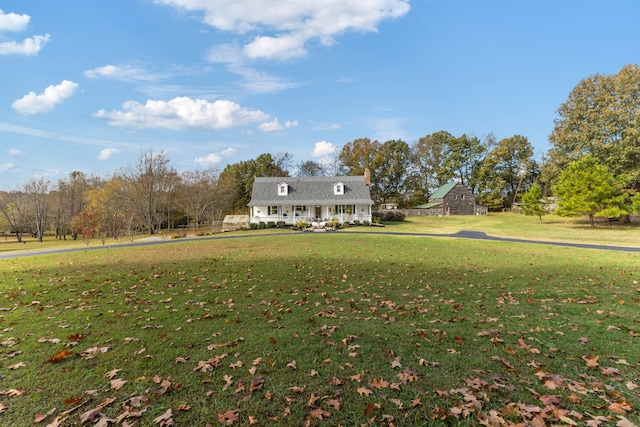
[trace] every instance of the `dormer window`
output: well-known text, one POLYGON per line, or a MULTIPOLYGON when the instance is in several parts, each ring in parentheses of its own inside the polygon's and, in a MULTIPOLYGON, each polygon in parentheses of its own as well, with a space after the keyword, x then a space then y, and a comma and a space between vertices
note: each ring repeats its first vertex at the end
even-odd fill
POLYGON ((338 182, 334 184, 334 195, 344 195, 344 185, 342 182, 338 182))
POLYGON ((278 184, 278 195, 280 196, 284 196, 288 195, 288 186, 286 183, 282 182, 283 183, 278 184))

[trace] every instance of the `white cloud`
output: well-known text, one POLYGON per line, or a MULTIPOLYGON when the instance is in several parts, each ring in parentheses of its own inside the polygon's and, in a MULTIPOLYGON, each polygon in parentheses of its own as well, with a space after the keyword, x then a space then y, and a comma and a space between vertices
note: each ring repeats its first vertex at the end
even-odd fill
POLYGON ((5 172, 13 168, 15 165, 11 163, 7 163, 5 164, 0 164, 0 173, 5 172))
POLYGON ((202 157, 197 157, 194 161, 195 163, 203 166, 217 164, 221 162, 224 157, 228 157, 233 155, 236 153, 236 149, 230 147, 220 153, 212 153, 206 156, 202 157))
POLYGON ((4 11, 0 9, 0 32, 7 31, 23 31, 27 26, 30 20, 30 16, 25 14, 21 15, 14 13, 9 13, 7 15, 4 11))
POLYGON ((262 123, 259 127, 259 129, 265 132, 269 132, 278 131, 287 128, 292 128, 298 126, 298 120, 290 121, 286 121, 284 125, 279 123, 277 117, 273 121, 267 122, 262 123))
POLYGON ((147 72, 138 67, 126 65, 127 66, 116 66, 110 64, 89 70, 87 70, 83 73, 85 77, 92 79, 103 77, 106 78, 112 78, 117 80, 132 81, 157 81, 161 79, 161 77, 147 72))
POLYGON ((58 85, 54 85, 48 86, 40 95, 32 92, 17 100, 12 103, 12 108, 19 113, 29 115, 47 112, 53 110, 55 106, 72 96, 78 87, 77 83, 68 80, 64 80, 58 85))
POLYGON ((36 55, 50 39, 49 33, 44 35, 36 35, 32 37, 26 38, 20 43, 14 41, 4 42, 0 43, 0 55, 20 54, 25 55, 36 55))
POLYGON ((349 31, 371 32, 376 31, 379 23, 387 19, 401 17, 410 10, 409 0, 316 0, 312 1, 290 0, 233 0, 155 0, 155 3, 169 5, 183 10, 202 12, 205 23, 219 30, 246 34, 250 33, 251 41, 244 45, 243 52, 249 58, 284 59, 306 55, 306 46, 309 42, 318 41, 324 45, 333 45, 336 36, 349 31))
POLYGON ((406 141, 412 139, 412 137, 405 129, 405 124, 409 121, 409 117, 389 117, 385 118, 367 119, 366 124, 373 129, 372 139, 374 138, 380 141, 396 140, 400 139, 406 141))
POLYGON ((338 124, 328 124, 330 125, 324 124, 316 124, 318 125, 314 125, 310 128, 313 130, 319 131, 336 130, 340 129, 342 127, 338 124))
POLYGON ((256 37, 252 42, 245 45, 243 50, 246 56, 253 59, 259 58, 274 59, 289 59, 306 55, 307 51, 304 47, 306 41, 302 33, 289 36, 276 37, 266 36, 256 37))
POLYGON ((315 146, 313 151, 311 154, 312 157, 320 158, 332 155, 336 152, 336 147, 332 143, 324 141, 315 142, 315 146))
POLYGON ((98 160, 103 161, 107 160, 114 154, 116 154, 122 151, 121 149, 109 148, 101 150, 101 151, 98 157, 98 160))
POLYGON ((242 107, 234 102, 226 100, 218 100, 214 102, 186 97, 177 97, 169 101, 149 100, 144 104, 133 101, 127 101, 122 106, 122 110, 109 112, 102 110, 94 113, 94 117, 105 119, 113 126, 140 128, 194 129, 210 129, 217 130, 246 125, 251 123, 260 122, 268 119, 269 115, 259 110, 250 110, 242 107))
MULTIPOLYGON (((50 39, 50 34, 44 35, 36 35, 32 37, 25 38, 22 42, 10 41, 0 42, 0 55, 20 54, 23 55, 36 55, 50 39)), ((14 13, 5 13, 0 8, 0 33, 7 31, 18 32, 26 29, 31 17, 25 14, 21 15, 14 13)))
POLYGON ((25 153, 18 149, 12 148, 11 148, 7 150, 7 154, 10 156, 16 156, 25 155, 25 153))
POLYGON ((215 63, 221 63, 226 65, 228 71, 241 77, 240 86, 252 93, 273 93, 301 86, 302 84, 285 80, 279 77, 270 75, 266 73, 247 66, 246 61, 241 50, 237 46, 228 44, 214 46, 209 53, 208 60, 215 63))

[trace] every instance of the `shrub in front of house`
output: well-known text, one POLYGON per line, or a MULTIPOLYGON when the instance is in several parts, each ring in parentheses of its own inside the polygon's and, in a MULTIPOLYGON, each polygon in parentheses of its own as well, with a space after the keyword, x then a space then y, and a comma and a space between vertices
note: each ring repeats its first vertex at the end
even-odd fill
POLYGON ((258 228, 258 224, 256 223, 250 223, 250 229, 252 229, 253 230, 258 228))
POLYGON ((402 211, 396 210, 380 210, 372 213, 372 217, 376 223, 375 218, 379 218, 379 221, 404 221, 406 215, 402 211))
POLYGON ((300 229, 304 229, 307 228, 307 224, 306 221, 300 220, 295 223, 296 228, 300 229))
POLYGON ((276 225, 275 221, 268 221, 267 223, 267 227, 270 228, 274 228, 276 225))
POLYGON ((258 224, 258 228, 261 229, 267 228, 266 227, 266 223, 264 221, 260 221, 258 224))
POLYGON ((277 221, 277 224, 276 224, 278 228, 284 228, 286 224, 285 221, 277 221))

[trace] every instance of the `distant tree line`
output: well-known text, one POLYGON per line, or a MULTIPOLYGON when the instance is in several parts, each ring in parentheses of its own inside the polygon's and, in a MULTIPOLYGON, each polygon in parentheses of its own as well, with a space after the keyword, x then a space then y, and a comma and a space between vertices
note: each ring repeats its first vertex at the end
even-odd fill
POLYGON ((41 240, 46 232, 52 232, 58 238, 121 238, 139 232, 154 234, 164 229, 213 227, 228 213, 246 213, 255 177, 363 175, 367 167, 371 173, 371 194, 375 204, 393 203, 406 208, 428 202, 430 196, 439 186, 452 181, 463 182, 476 196, 476 201, 495 211, 509 209, 516 202, 521 203, 526 213, 542 217, 545 197, 558 196, 559 214, 574 216, 580 215, 595 216, 616 217, 640 210, 640 66, 627 65, 614 75, 594 75, 580 81, 560 107, 553 131, 549 138, 552 147, 539 162, 535 160, 533 147, 525 136, 517 135, 499 140, 491 133, 481 139, 473 135, 456 135, 442 131, 423 136, 411 144, 401 140, 377 141, 364 137, 348 142, 329 159, 321 162, 307 160, 294 165, 290 153, 261 154, 257 158, 227 165, 221 172, 218 168, 178 172, 164 152, 143 151, 135 161, 108 177, 88 176, 78 170, 54 184, 44 178, 34 178, 10 191, 0 192, 0 227, 21 241, 25 232, 41 240))

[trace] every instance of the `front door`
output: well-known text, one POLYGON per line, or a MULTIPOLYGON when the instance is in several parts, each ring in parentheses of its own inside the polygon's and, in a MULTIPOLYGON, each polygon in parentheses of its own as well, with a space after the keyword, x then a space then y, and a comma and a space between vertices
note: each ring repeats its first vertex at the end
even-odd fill
POLYGON ((321 206, 316 206, 315 209, 315 218, 320 220, 322 219, 321 206))

